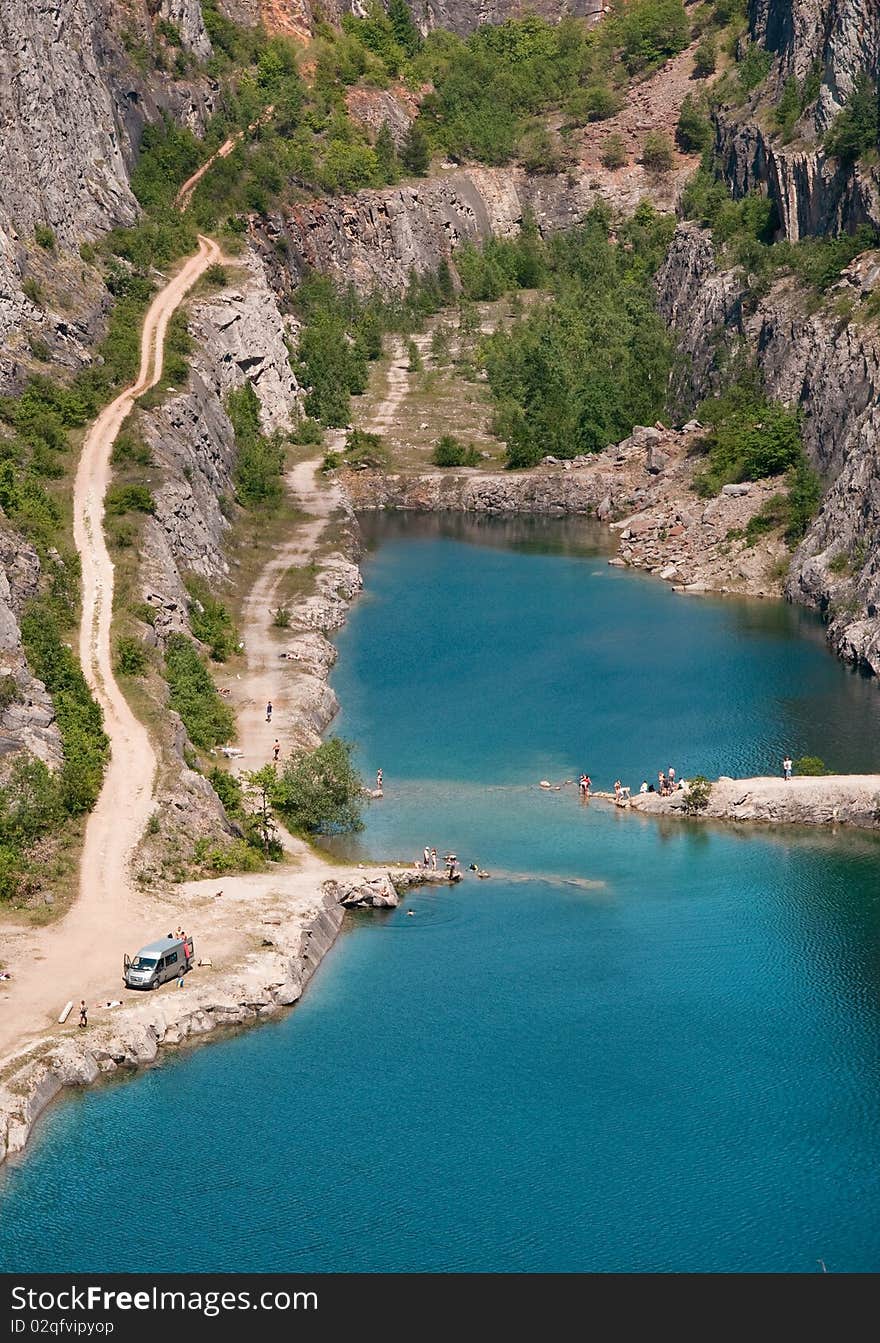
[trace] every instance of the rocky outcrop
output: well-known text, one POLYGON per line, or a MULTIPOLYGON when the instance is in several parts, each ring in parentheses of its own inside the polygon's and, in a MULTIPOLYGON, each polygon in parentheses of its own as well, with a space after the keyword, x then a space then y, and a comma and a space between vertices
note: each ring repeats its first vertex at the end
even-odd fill
POLYGON ((175 27, 180 37, 181 45, 199 61, 207 61, 212 54, 213 49, 206 30, 201 9, 200 0, 160 0, 159 11, 160 17, 175 27))
MULTIPOLYGON (((603 0, 407 0, 414 20, 423 35, 440 27, 465 36, 482 24, 499 24, 508 19, 534 12, 551 22, 568 15, 598 20, 605 7, 603 0)), ((363 0, 284 0, 218 0, 221 11, 237 22, 249 24, 262 23, 270 33, 282 33, 305 39, 314 32, 319 18, 337 25, 345 14, 365 15, 367 8, 363 0)))
POLYGON ((36 551, 5 526, 0 526, 0 691, 0 769, 4 759, 24 750, 54 768, 62 762, 61 738, 56 723, 53 703, 42 682, 33 676, 25 659, 18 620, 23 608, 39 591, 40 563, 36 551))
POLYGON ((250 382, 259 402, 261 420, 267 432, 289 429, 299 414, 301 392, 290 365, 287 343, 288 331, 258 260, 247 253, 226 289, 193 305, 187 320, 197 348, 186 388, 169 395, 157 409, 138 412, 138 425, 164 480, 155 492, 155 514, 145 524, 141 579, 146 600, 156 609, 158 634, 185 627, 187 599, 180 574, 193 572, 216 584, 229 575, 223 544, 230 525, 227 515, 234 492, 234 473, 237 453, 234 432, 224 407, 229 392, 250 382))
POLYGON ((679 228, 657 282, 661 313, 675 332, 682 353, 690 357, 683 376, 681 396, 694 402, 718 386, 719 353, 730 339, 744 339, 755 354, 770 396, 801 410, 805 450, 823 478, 826 493, 817 516, 793 558, 785 592, 791 598, 816 607, 829 618, 828 635, 839 655, 880 673, 880 470, 876 448, 880 431, 880 339, 875 320, 858 316, 858 309, 872 293, 880 276, 880 254, 868 252, 855 260, 820 307, 790 279, 779 280, 759 303, 744 303, 744 281, 733 274, 718 271, 710 236, 688 223, 679 228))
POLYGON ((802 80, 817 66, 822 73, 822 81, 816 115, 817 128, 824 129, 846 102, 860 73, 866 71, 875 77, 880 66, 880 11, 874 0, 749 0, 749 21, 751 37, 779 58, 781 77, 802 80))
POLYGON ((328 273, 344 283, 353 282, 360 291, 403 292, 413 273, 433 271, 464 243, 478 244, 490 237, 516 236, 526 215, 530 214, 543 234, 577 226, 597 202, 605 200, 623 213, 630 213, 647 197, 660 209, 673 210, 693 166, 688 164, 658 180, 635 163, 617 173, 583 168, 556 175, 529 175, 520 169, 472 167, 450 170, 423 181, 379 190, 363 190, 353 197, 309 201, 272 214, 266 222, 256 226, 254 238, 278 290, 289 289, 313 269, 328 273))
MULTIPOLYGON (((868 829, 880 828, 880 775, 854 776, 795 777, 787 782, 779 778, 732 779, 723 777, 712 784, 707 806, 695 814, 698 819, 809 826, 845 825, 868 829)), ((681 790, 664 797, 656 793, 635 795, 631 800, 632 809, 654 816, 687 815, 687 790, 681 790)))
POLYGON ((778 143, 748 111, 717 115, 716 149, 720 170, 737 198, 755 191, 767 193, 776 204, 781 234, 793 243, 804 237, 854 230, 861 225, 880 229, 880 174, 875 166, 849 165, 825 155, 819 147, 786 146, 778 143))

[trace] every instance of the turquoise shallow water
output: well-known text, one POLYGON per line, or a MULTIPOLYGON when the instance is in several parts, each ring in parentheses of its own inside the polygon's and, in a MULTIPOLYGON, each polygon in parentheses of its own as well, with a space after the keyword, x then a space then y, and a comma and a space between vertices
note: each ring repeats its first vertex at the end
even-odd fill
POLYGON ((672 762, 681 773, 773 771, 784 752, 819 754, 838 770, 875 768, 880 689, 833 661, 813 620, 779 604, 689 601, 652 582, 607 566, 586 526, 379 520, 373 527, 366 591, 342 637, 334 683, 344 707, 339 730, 357 739, 364 772, 383 766, 387 787, 354 851, 412 857, 428 842, 489 867, 493 879, 415 895, 397 912, 359 916, 339 941, 298 1009, 283 1021, 174 1060, 132 1082, 81 1095, 52 1111, 27 1159, 0 1175, 0 1267, 5 1269, 506 1270, 816 1270, 876 1270, 880 1264, 880 1053, 877 1049, 880 849, 870 837, 736 830, 652 822, 534 786, 587 768, 598 786, 650 777, 672 762))

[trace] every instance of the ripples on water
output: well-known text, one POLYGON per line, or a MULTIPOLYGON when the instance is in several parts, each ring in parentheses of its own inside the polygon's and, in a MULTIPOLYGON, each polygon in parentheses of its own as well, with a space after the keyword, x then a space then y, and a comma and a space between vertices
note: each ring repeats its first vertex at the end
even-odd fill
POLYGON ((877 1270, 879 1257, 878 847, 872 837, 656 823, 535 787, 589 769, 596 786, 639 781, 673 762, 681 773, 772 771, 783 753, 820 755, 840 770, 876 768, 877 689, 831 660, 814 621, 778 604, 690 601, 644 579, 599 565, 603 536, 569 522, 554 550, 552 525, 475 526, 385 520, 366 573, 370 593, 343 634, 335 685, 345 707, 340 729, 356 738, 366 774, 382 765, 388 787, 353 852, 415 857, 427 842, 491 870, 492 879, 416 892, 399 911, 355 917, 296 1012, 279 1023, 170 1062, 133 1083, 86 1094, 54 1110, 33 1153, 0 1183, 0 1266, 7 1269, 736 1270, 877 1270))

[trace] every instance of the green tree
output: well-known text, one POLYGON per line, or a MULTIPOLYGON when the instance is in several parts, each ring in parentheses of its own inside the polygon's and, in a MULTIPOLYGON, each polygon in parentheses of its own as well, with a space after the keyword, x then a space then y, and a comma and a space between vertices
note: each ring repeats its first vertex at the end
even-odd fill
POLYGON ((617 29, 621 40, 623 60, 630 74, 650 68, 677 54, 687 46, 690 38, 690 25, 682 0, 635 0, 617 17, 617 29))
POLYGON ((717 44, 714 35, 709 33, 702 38, 696 50, 694 60, 694 72, 700 78, 705 78, 715 72, 717 63, 717 44))
POLYGON ((383 183, 392 184, 398 180, 400 175, 400 163, 392 135, 387 121, 384 121, 377 135, 374 150, 377 168, 377 174, 383 183))
POLYGON ((272 815, 272 801, 278 787, 278 778, 275 766, 268 764, 257 771, 246 771, 243 776, 248 794, 254 799, 255 805, 254 817, 260 846, 266 857, 280 854, 281 847, 278 838, 278 831, 272 815))
POLYGON ((430 150, 427 138, 418 118, 411 125, 403 142, 400 155, 402 163, 409 173, 419 176, 426 175, 430 165, 430 150))
POLYGON ((626 165, 628 161, 628 155, 626 145, 621 134, 611 133, 605 140, 600 153, 600 161, 607 170, 615 170, 626 165))
POLYGON ((664 173, 670 171, 674 164, 674 154, 672 145, 666 135, 661 132, 651 132, 646 136, 642 149, 641 160, 645 167, 656 173, 664 173))
POLYGON ((312 751, 296 751, 286 763, 273 793, 273 804, 296 832, 311 834, 328 834, 360 831, 363 827, 362 816, 363 783, 352 762, 353 745, 333 736, 312 751))
POLYGON ((676 129, 676 142, 685 153, 701 153, 711 145, 713 138, 713 132, 711 123, 700 103, 692 94, 688 94, 682 105, 676 129))
POLYGON ((405 0, 389 0, 387 13, 394 36, 397 42, 409 56, 415 55, 422 43, 421 36, 413 20, 410 9, 405 0))
POLYGON ((866 73, 862 72, 846 105, 837 116, 825 135, 823 146, 827 154, 848 163, 856 160, 880 143, 880 106, 877 89, 866 73))

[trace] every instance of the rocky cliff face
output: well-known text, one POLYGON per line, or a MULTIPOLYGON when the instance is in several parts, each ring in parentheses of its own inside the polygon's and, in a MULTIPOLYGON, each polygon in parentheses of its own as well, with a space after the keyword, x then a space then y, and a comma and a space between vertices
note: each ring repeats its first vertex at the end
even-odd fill
MULTIPOLYGON (((483 24, 497 24, 528 13, 535 13, 551 22, 567 15, 596 19, 603 13, 603 0, 407 0, 414 20, 423 35, 439 27, 464 35, 483 24)), ((234 21, 253 24, 261 21, 268 31, 305 38, 314 32, 317 23, 321 18, 337 24, 345 14, 365 15, 368 6, 363 0, 221 0, 218 7, 234 21)))
POLYGON ((62 762, 61 743, 51 699, 42 683, 30 673, 23 651, 18 620, 24 605, 38 593, 41 564, 33 547, 25 543, 4 525, 0 525, 0 682, 4 691, 0 701, 0 769, 4 758, 24 748, 53 768, 62 762))
POLYGON ((785 590, 791 598, 814 606, 828 616, 828 636, 840 655, 880 673, 880 456, 877 449, 880 421, 880 337, 875 320, 840 318, 842 300, 856 310, 880 279, 880 254, 866 253, 849 267, 825 304, 815 311, 792 280, 780 280, 757 306, 745 304, 742 280, 717 269, 710 236, 695 225, 680 225, 657 281, 661 309, 690 365, 681 388, 682 396, 694 400, 711 392, 718 381, 718 352, 730 338, 743 337, 757 356, 770 396, 802 411, 805 449, 826 484, 826 494, 817 517, 794 556, 785 590))
POLYGON ((259 401, 262 424, 267 432, 289 428, 297 413, 301 393, 289 363, 287 343, 292 329, 285 324, 258 260, 247 253, 228 288, 191 306, 188 323, 197 347, 187 387, 168 397, 158 409, 139 412, 141 430, 164 480, 155 494, 156 513, 146 523, 141 571, 144 598, 156 609, 158 634, 186 627, 187 600, 182 576, 193 571, 213 583, 222 582, 229 574, 223 542, 230 525, 224 513, 224 502, 233 499, 236 450, 234 431, 223 406, 229 392, 250 382, 259 401))
POLYGON ((782 231, 789 240, 830 232, 851 231, 862 223, 880 229, 880 174, 875 166, 846 166, 824 155, 818 140, 850 97, 860 74, 866 73, 875 81, 880 73, 880 9, 875 0, 750 0, 750 36, 777 57, 766 90, 758 92, 744 109, 723 108, 717 117, 717 149, 723 173, 737 196, 753 190, 766 190, 777 204, 782 231), (814 114, 800 124, 796 144, 784 145, 767 128, 766 107, 778 97, 787 78, 802 81, 813 71, 820 73, 821 83, 814 114))
POLYGON ((693 165, 684 165, 658 181, 636 163, 618 173, 597 170, 547 176, 529 176, 519 169, 461 168, 415 183, 373 191, 338 200, 317 199, 275 214, 255 232, 255 241, 279 290, 298 283, 307 269, 317 269, 363 290, 402 291, 413 273, 433 270, 464 242, 479 243, 491 236, 515 236, 529 211, 543 233, 577 226, 596 202, 604 200, 629 213, 647 196, 661 209, 672 210, 693 165))

